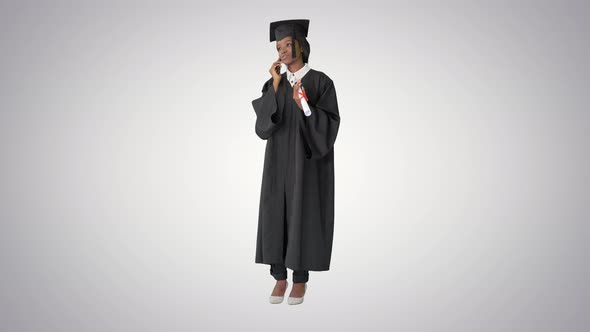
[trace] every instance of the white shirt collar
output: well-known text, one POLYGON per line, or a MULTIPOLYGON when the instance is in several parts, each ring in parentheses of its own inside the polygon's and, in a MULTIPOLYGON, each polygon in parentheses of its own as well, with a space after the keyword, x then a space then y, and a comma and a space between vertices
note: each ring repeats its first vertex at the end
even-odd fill
POLYGON ((287 69, 286 71, 287 75, 287 79, 292 87, 296 82, 296 81, 301 79, 311 68, 309 67, 308 63, 305 63, 304 66, 294 73, 292 73, 287 69))

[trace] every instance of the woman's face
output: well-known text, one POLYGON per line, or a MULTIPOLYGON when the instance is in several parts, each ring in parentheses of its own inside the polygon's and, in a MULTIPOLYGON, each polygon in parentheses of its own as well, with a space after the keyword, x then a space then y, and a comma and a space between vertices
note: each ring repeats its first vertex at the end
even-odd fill
POLYGON ((287 36, 282 39, 276 43, 277 51, 281 62, 288 65, 294 62, 301 57, 301 51, 299 43, 297 40, 295 40, 296 54, 295 58, 292 57, 292 36, 287 36))

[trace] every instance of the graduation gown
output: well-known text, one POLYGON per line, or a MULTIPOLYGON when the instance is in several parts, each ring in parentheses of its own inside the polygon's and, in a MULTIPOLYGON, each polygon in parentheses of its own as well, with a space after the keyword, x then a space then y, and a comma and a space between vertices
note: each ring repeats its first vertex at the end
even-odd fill
POLYGON ((255 262, 266 264, 281 263, 291 270, 325 271, 330 268, 334 226, 334 146, 340 122, 336 93, 333 81, 322 72, 311 69, 301 78, 312 114, 307 117, 293 99, 293 89, 283 72, 276 94, 274 90, 272 77, 262 86, 262 96, 252 101, 256 116, 255 133, 266 142, 259 210, 255 262))

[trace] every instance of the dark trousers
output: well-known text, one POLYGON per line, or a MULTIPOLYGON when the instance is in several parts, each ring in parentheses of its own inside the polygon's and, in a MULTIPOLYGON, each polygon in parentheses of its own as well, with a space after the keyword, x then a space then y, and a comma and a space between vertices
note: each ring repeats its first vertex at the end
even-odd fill
MULTIPOLYGON (((270 264, 270 274, 277 280, 283 280, 287 279, 287 271, 286 267, 282 264, 270 264)), ((293 271, 292 276, 293 274, 293 283, 306 283, 309 279, 309 272, 306 270, 302 270, 298 271, 293 271)))

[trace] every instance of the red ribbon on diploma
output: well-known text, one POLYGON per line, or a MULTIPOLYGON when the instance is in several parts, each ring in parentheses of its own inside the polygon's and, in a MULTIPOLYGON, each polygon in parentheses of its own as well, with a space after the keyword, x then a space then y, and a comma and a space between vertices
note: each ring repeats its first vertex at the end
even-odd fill
POLYGON ((300 98, 302 97, 307 101, 308 101, 308 97, 306 95, 305 90, 301 89, 303 90, 298 92, 300 98))

